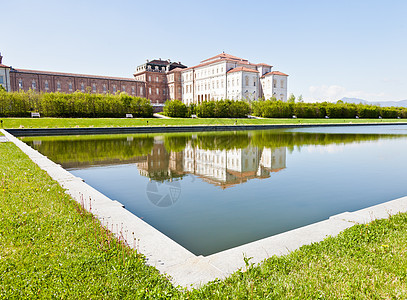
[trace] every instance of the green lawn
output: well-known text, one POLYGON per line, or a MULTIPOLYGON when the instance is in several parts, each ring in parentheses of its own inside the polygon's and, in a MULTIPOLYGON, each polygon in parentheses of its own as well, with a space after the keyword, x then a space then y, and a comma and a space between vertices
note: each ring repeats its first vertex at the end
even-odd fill
POLYGON ((187 291, 175 287, 155 269, 144 264, 142 257, 113 239, 90 214, 86 212, 69 197, 60 186, 38 167, 12 143, 0 143, 0 299, 49 298, 99 298, 120 299, 124 298, 139 299, 149 298, 160 299, 279 299, 284 298, 311 299, 403 299, 407 298, 407 214, 400 214, 385 220, 375 221, 368 225, 356 225, 338 236, 300 249, 282 257, 271 257, 259 266, 250 266, 235 273, 226 280, 212 282, 199 289, 187 291))
POLYGON ((407 119, 188 119, 177 118, 169 119, 146 118, 140 119, 129 119, 107 118, 0 118, 3 122, 3 128, 17 128, 21 127, 28 128, 52 128, 75 127, 113 127, 146 126, 172 126, 195 125, 216 125, 253 124, 257 125, 272 124, 304 124, 349 123, 369 123, 374 122, 378 123, 389 122, 400 122, 407 123, 407 119))

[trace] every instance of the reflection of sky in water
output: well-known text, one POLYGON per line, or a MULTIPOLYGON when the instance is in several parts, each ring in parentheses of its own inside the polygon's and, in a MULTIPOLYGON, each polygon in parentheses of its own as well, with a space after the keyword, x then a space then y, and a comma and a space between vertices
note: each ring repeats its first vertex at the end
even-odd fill
MULTIPOLYGON (((131 162, 111 164, 103 163, 78 167, 70 171, 112 199, 120 201, 126 208, 194 253, 206 255, 306 225, 345 211, 352 211, 380 203, 406 195, 405 174, 407 159, 402 150, 407 147, 407 137, 402 136, 398 138, 386 139, 374 138, 366 140, 343 143, 337 140, 326 145, 310 145, 296 146, 290 151, 285 147, 268 148, 249 146, 243 149, 217 150, 201 149, 189 141, 184 149, 178 153, 167 151, 162 138, 155 139, 156 143, 150 153, 131 162), (150 178, 161 179, 156 181, 150 178)), ((396 128, 385 126, 360 128, 315 128, 296 130, 297 138, 301 139, 300 131, 314 132, 341 131, 356 131, 360 133, 373 133, 375 128, 382 133, 395 133, 401 126, 396 128)), ((97 141, 92 141, 88 148, 91 149, 97 141)), ((46 142, 38 145, 40 151, 46 142)))

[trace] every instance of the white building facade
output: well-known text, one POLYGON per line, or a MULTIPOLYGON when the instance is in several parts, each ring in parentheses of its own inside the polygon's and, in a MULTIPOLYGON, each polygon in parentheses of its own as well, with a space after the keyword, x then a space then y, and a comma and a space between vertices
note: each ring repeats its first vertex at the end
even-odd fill
POLYGON ((287 79, 288 75, 277 71, 271 71, 272 66, 267 64, 254 64, 244 59, 224 53, 223 53, 202 61, 199 65, 181 70, 182 101, 186 104, 199 103, 209 100, 219 100, 223 99, 238 100, 245 100, 249 101, 261 98, 268 99, 272 97, 285 101, 287 100, 287 79), (272 84, 275 80, 276 84, 272 84))

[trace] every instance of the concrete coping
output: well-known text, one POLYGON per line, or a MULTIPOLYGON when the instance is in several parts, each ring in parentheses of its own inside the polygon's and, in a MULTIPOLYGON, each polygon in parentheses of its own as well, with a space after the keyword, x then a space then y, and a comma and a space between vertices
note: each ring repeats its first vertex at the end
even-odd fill
POLYGON ((284 255, 305 245, 321 241, 330 236, 335 236, 344 230, 356 224, 365 224, 377 219, 382 219, 401 212, 407 212, 407 197, 400 198, 353 212, 346 212, 332 216, 326 220, 292 230, 204 257, 195 255, 124 208, 122 204, 116 200, 112 200, 87 184, 80 178, 73 175, 6 131, 0 130, 5 135, 7 139, 21 149, 35 163, 61 185, 72 198, 97 217, 102 225, 146 257, 146 263, 157 268, 161 273, 169 275, 173 284, 189 288, 199 286, 216 279, 223 279, 239 269, 245 268, 244 257, 252 257, 251 262, 257 264, 274 255, 284 255))

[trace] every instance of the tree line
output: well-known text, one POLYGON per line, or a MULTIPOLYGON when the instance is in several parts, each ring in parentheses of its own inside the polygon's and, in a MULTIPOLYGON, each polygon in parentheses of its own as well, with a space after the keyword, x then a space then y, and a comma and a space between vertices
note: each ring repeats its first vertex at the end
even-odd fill
POLYGON ((125 117, 126 114, 131 114, 135 117, 152 117, 154 109, 147 98, 133 97, 125 93, 113 94, 97 94, 85 93, 77 91, 71 94, 57 92, 49 93, 38 93, 31 91, 8 92, 0 90, 0 117, 26 117, 30 116, 30 112, 38 112, 45 117, 77 117, 81 118, 94 117, 125 117))
POLYGON ((407 118, 407 108, 401 107, 384 107, 373 105, 346 103, 339 101, 335 103, 327 102, 315 103, 295 102, 295 98, 291 97, 287 102, 275 99, 251 101, 252 102, 230 100, 208 101, 198 104, 192 104, 188 106, 178 100, 166 101, 164 108, 164 114, 170 117, 177 117, 184 118, 193 115, 202 118, 242 118, 250 115, 267 118, 368 118, 372 119, 377 118, 407 118))
MULTIPOLYGON (((329 102, 313 103, 306 103, 301 100, 296 102, 293 94, 286 102, 272 98, 268 100, 260 100, 248 102, 243 100, 237 101, 232 100, 206 101, 199 104, 186 105, 178 100, 166 100, 163 113, 170 117, 187 118, 193 116, 201 118, 244 118, 250 115, 267 118, 380 118, 407 118, 407 108, 401 107, 382 107, 375 105, 345 103, 341 101, 334 103, 329 102)), ((29 117, 31 112, 38 112, 45 117, 123 117, 127 114, 131 114, 135 117, 152 117, 154 109, 147 98, 133 97, 125 93, 113 94, 98 94, 78 92, 70 94, 56 92, 52 93, 38 93, 30 91, 7 92, 0 88, 0 117, 29 117)))

